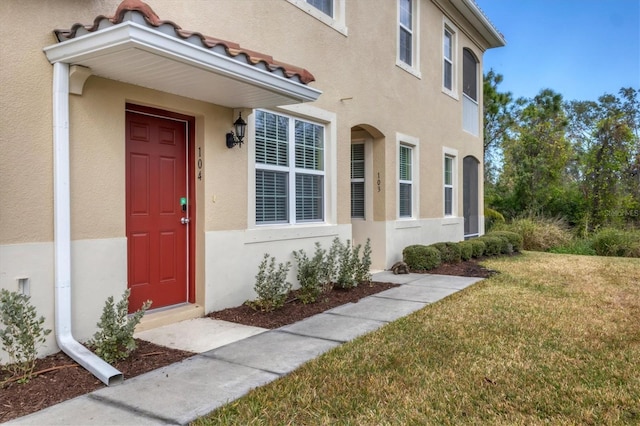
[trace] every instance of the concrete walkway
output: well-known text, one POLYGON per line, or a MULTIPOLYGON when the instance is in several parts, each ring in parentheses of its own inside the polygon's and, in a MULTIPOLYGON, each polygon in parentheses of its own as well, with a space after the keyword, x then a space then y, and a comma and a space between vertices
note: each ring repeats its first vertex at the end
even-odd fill
POLYGON ((188 321, 154 330, 136 336, 156 343, 183 349, 187 346, 201 353, 178 363, 126 380, 120 385, 101 389, 6 423, 10 425, 109 425, 186 424, 245 394, 252 389, 266 384, 289 373, 308 361, 343 343, 375 330, 387 323, 407 315, 482 280, 477 278, 419 274, 395 275, 389 272, 374 273, 374 281, 399 283, 403 285, 330 310, 290 325, 271 330, 225 324, 206 318, 194 323, 188 321), (218 328, 223 338, 215 339, 207 327, 218 328))

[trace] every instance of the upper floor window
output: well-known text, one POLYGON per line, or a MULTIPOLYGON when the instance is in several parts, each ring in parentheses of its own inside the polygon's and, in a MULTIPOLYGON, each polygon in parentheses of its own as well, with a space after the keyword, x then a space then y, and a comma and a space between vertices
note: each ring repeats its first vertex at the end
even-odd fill
POLYGON ((477 82, 478 78, 477 73, 477 61, 474 55, 470 50, 465 48, 463 51, 463 93, 476 102, 478 101, 478 86, 477 82))
POLYGON ((324 126, 286 116, 259 110, 255 112, 255 158, 256 180, 256 224, 315 222, 324 221, 324 183, 325 171, 324 126))
POLYGON ((453 35, 451 31, 445 27, 443 37, 443 85, 446 90, 453 91, 453 35))
POLYGON ((397 49, 398 53, 396 61, 396 65, 419 78, 420 78, 419 65, 419 50, 418 46, 419 42, 419 22, 417 18, 419 15, 419 2, 416 0, 398 0, 398 22, 397 49))
POLYGON ((365 219, 365 145, 361 143, 351 145, 351 217, 365 219))
POLYGON ((399 156, 399 217, 403 218, 412 217, 412 212, 413 208, 412 204, 413 186, 412 160, 413 152, 413 148, 405 145, 400 145, 399 156))
POLYGON ((334 18, 334 7, 333 0, 306 0, 306 2, 319 10, 330 17, 334 18))
POLYGON ((400 61, 401 61, 410 66, 413 66, 413 33, 412 0, 399 0, 399 31, 398 52, 400 61))
POLYGON ((345 16, 346 0, 286 0, 290 3, 311 16, 347 37, 348 32, 345 16))
POLYGON ((478 62, 474 54, 466 47, 463 51, 463 130, 477 136, 479 135, 480 114, 478 100, 479 96, 478 91, 478 62))

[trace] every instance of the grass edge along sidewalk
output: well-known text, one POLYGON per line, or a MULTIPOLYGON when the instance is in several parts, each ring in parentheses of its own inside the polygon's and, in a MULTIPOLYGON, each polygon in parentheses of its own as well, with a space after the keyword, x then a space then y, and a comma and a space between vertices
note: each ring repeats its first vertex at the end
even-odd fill
POLYGON ((228 424, 447 424, 471 423, 494 424, 619 424, 640 423, 640 368, 640 260, 527 252, 522 257, 489 259, 484 265, 502 273, 369 334, 339 347, 308 363, 289 375, 258 389, 198 420, 195 425, 228 424))

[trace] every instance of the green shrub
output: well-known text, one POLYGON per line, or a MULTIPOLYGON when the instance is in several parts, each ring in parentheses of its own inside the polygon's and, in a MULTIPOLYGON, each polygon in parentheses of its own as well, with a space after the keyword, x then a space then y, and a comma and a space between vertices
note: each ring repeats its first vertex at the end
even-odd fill
POLYGON ((485 251, 485 244, 482 240, 477 238, 474 238, 467 241, 472 244, 473 250, 473 254, 471 255, 475 258, 478 258, 484 255, 485 251))
POLYGON ((526 217, 528 218, 515 219, 512 223, 499 226, 496 226, 496 230, 505 230, 514 232, 519 234, 523 237, 522 249, 526 250, 541 251, 547 251, 554 247, 558 247, 568 244, 572 237, 563 221, 559 219, 552 219, 540 217, 526 217))
POLYGON ((267 312, 281 308, 284 304, 287 296, 293 285, 286 281, 287 275, 291 265, 290 262, 283 263, 279 263, 277 270, 275 264, 275 257, 270 257, 268 253, 265 253, 263 260, 260 264, 254 287, 258 297, 252 301, 247 301, 246 304, 256 310, 267 312))
POLYGON ((362 256, 357 262, 355 269, 355 279, 357 283, 361 283, 366 284, 370 283, 372 279, 370 269, 371 271, 371 250, 370 239, 367 239, 364 248, 362 256))
POLYGON ((503 230, 504 231, 495 231, 488 234, 492 236, 497 236, 501 238, 504 238, 511 244, 513 251, 518 252, 522 251, 523 241, 523 237, 519 234, 515 232, 503 230))
POLYGON ((421 245, 413 245, 406 247, 403 251, 403 260, 411 270, 420 271, 433 269, 440 265, 442 261, 441 258, 440 251, 433 247, 421 245))
POLYGON ((297 278, 301 287, 298 296, 301 301, 306 304, 316 302, 322 292, 324 283, 321 279, 322 269, 324 261, 324 250, 321 249, 319 243, 316 243, 316 251, 313 258, 309 259, 303 250, 294 251, 293 255, 297 262, 297 278))
POLYGON ((45 338, 52 330, 42 328, 45 321, 44 317, 37 318, 37 314, 34 306, 30 304, 30 297, 23 294, 2 289, 0 293, 0 321, 4 326, 0 331, 0 339, 2 343, 2 348, 9 356, 11 363, 4 367, 13 376, 22 376, 17 382, 26 383, 31 379, 37 356, 37 351, 40 345, 45 343, 45 338))
POLYGON ((467 261, 471 259, 473 256, 473 243, 470 241, 462 241, 457 243, 460 249, 461 254, 461 258, 463 261, 467 261))
POLYGON ((596 233, 591 239, 593 248, 597 255, 604 256, 635 257, 640 257, 640 231, 627 231, 611 228, 605 228, 596 233))
POLYGON ((98 330, 89 342, 96 354, 107 362, 111 364, 119 360, 126 359, 137 346, 133 336, 135 328, 142 318, 148 308, 151 306, 152 302, 148 300, 144 303, 140 309, 129 316, 128 313, 128 299, 131 291, 128 288, 123 294, 122 298, 115 306, 113 296, 108 297, 104 307, 100 320, 97 324, 98 330))
POLYGON ((502 253, 502 248, 505 242, 501 238, 488 235, 484 235, 484 236, 477 238, 483 242, 484 242, 485 246, 484 254, 488 256, 493 256, 498 255, 502 253))
POLYGON ((440 251, 441 255, 441 259, 442 263, 459 263, 461 260, 461 254, 460 247, 456 243, 446 242, 442 242, 430 245, 440 251))
POLYGON ((358 253, 361 247, 352 248, 350 240, 346 240, 345 245, 341 244, 338 253, 337 278, 335 283, 337 287, 344 289, 349 289, 357 286, 357 283, 355 279, 355 272, 357 265, 358 253))
POLYGON ((488 232, 493 229, 494 226, 505 223, 505 219, 503 215, 496 210, 489 208, 484 208, 485 226, 485 232, 488 232))
POLYGON ((588 255, 595 255, 597 254, 593 247, 590 239, 586 238, 574 238, 567 244, 562 246, 556 247, 551 249, 550 252, 560 254, 588 255))

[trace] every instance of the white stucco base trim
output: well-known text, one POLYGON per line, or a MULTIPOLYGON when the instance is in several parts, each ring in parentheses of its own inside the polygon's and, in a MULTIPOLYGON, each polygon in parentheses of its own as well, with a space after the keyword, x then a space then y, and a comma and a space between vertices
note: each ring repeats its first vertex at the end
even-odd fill
MULTIPOLYGON (((119 300, 127 285, 127 249, 126 238, 114 238, 111 239, 79 240, 71 242, 72 270, 72 331, 79 341, 86 341, 94 334, 107 297, 113 295, 115 300, 119 300)), ((17 277, 29 277, 31 302, 36 309, 37 315, 45 317, 44 327, 54 330, 54 249, 53 242, 0 245, 0 288, 18 292, 17 277)), ((55 341, 55 336, 51 333, 39 351, 39 356, 56 353, 59 349, 55 341)), ((8 361, 7 354, 0 350, 0 362, 8 361)))
POLYGON ((276 258, 277 263, 290 261, 292 265, 289 275, 289 281, 295 284, 296 267, 292 252, 301 249, 312 255, 315 249, 315 242, 319 242, 327 250, 336 236, 343 242, 351 237, 351 225, 288 226, 280 228, 268 227, 252 230, 224 231, 205 232, 205 313, 239 305, 255 297, 254 287, 259 265, 265 253, 276 258))
POLYGON ((403 220, 390 221, 386 222, 386 229, 387 239, 386 250, 387 268, 402 259, 402 250, 409 245, 418 244, 427 245, 438 242, 455 242, 463 240, 464 226, 464 219, 461 217, 446 217, 446 218, 403 220))

